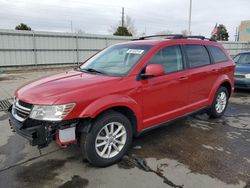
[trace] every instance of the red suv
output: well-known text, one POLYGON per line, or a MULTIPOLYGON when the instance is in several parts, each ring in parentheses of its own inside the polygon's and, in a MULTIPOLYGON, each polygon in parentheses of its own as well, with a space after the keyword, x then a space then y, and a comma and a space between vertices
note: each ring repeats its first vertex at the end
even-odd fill
POLYGON ((80 142, 80 148, 84 157, 92 164, 96 166, 107 166, 119 160, 128 150, 133 137, 153 128, 158 127, 178 118, 206 109, 210 116, 216 118, 222 116, 227 106, 228 100, 234 89, 234 71, 235 65, 221 44, 201 36, 166 35, 160 39, 155 36, 142 37, 137 40, 111 46, 98 53, 74 70, 40 79, 30 83, 18 89, 15 93, 14 102, 11 108, 10 125, 17 133, 28 139, 33 146, 37 145, 39 149, 45 147, 54 139, 58 145, 65 146, 72 143, 80 142))

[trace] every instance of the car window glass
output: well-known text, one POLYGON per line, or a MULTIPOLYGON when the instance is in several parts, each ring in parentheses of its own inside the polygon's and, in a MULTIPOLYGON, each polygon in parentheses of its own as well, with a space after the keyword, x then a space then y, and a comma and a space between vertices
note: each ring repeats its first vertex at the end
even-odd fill
POLYGON ((212 56, 215 63, 227 61, 228 59, 227 57, 221 49, 217 47, 213 46, 208 46, 208 48, 212 56))
POLYGON ((237 61, 238 64, 250 64, 250 53, 244 53, 246 54, 241 54, 239 55, 239 59, 237 61))
POLYGON ((235 63, 237 63, 239 59, 240 55, 238 55, 233 58, 233 59, 235 63))
POLYGON ((150 49, 153 46, 145 45, 139 45, 121 44, 113 46, 107 48, 101 52, 91 58, 80 67, 82 70, 93 69, 103 73, 106 74, 113 76, 119 76, 126 75, 139 61, 150 49))
POLYGON ((186 51, 189 63, 191 68, 202 66, 210 64, 210 59, 207 51, 205 47, 201 45, 186 45, 186 51))
POLYGON ((183 64, 182 55, 181 51, 180 46, 172 46, 161 49, 149 62, 149 64, 159 64, 163 65, 165 72, 166 73, 170 73, 178 71, 183 70, 183 64))

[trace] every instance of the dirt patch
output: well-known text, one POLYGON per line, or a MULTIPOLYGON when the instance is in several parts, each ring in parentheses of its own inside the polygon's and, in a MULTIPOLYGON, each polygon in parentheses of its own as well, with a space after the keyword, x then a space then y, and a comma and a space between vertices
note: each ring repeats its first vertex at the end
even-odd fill
POLYGON ((54 160, 41 161, 34 163, 28 166, 23 166, 18 172, 16 176, 19 183, 20 183, 24 186, 22 187, 35 187, 39 185, 41 186, 46 185, 47 182, 54 180, 58 173, 56 172, 55 171, 62 167, 63 167, 66 162, 66 160, 56 160, 52 159, 54 160))
POLYGON ((124 156, 121 161, 117 163, 118 167, 124 169, 130 169, 135 167, 134 161, 133 163, 130 158, 128 156, 124 156))
POLYGON ((71 180, 64 183, 63 185, 59 186, 59 188, 84 188, 88 186, 89 182, 89 180, 81 177, 77 175, 74 175, 71 180))

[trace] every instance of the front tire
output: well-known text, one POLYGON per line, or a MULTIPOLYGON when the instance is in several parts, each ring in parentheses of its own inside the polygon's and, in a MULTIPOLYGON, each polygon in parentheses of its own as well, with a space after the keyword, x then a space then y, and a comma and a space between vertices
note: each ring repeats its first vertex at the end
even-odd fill
POLYGON ((93 123, 91 131, 88 133, 82 133, 80 141, 80 145, 82 154, 89 162, 91 164, 95 166, 102 167, 108 166, 120 160, 124 154, 128 151, 132 141, 132 129, 131 124, 127 117, 122 114, 118 112, 112 111, 107 111, 98 117, 93 123))
POLYGON ((217 118, 221 117, 224 113, 227 107, 228 103, 229 95, 228 91, 225 87, 221 86, 216 93, 212 104, 209 111, 209 114, 211 118, 217 118))

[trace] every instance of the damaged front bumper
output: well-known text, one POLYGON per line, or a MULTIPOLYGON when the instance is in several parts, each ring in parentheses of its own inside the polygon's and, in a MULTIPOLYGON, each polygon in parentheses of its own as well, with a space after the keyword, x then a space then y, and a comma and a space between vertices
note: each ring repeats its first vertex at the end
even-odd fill
POLYGON ((44 146, 44 147, 48 145, 52 139, 51 136, 52 135, 48 128, 41 123, 36 122, 33 126, 29 126, 31 122, 30 123, 28 122, 33 120, 28 120, 28 119, 24 122, 20 122, 14 118, 14 117, 11 113, 10 115, 9 122, 12 129, 20 135, 25 138, 29 140, 29 141, 32 146, 36 146, 36 145, 40 147, 44 146))
MULTIPOLYGON (((9 121, 11 127, 15 132, 28 140, 32 146, 38 146, 38 148, 43 148, 47 146, 52 140, 56 140, 58 145, 63 145, 64 143, 60 141, 59 135, 59 131, 62 131, 71 128, 76 127, 79 122, 79 120, 75 119, 76 120, 71 120, 59 122, 52 122, 35 120, 28 118, 24 121, 22 122, 18 121, 10 112, 10 116, 9 121)), ((71 141, 66 143, 67 144, 72 143, 76 141, 76 137, 74 133, 74 138, 71 139, 71 141)))

